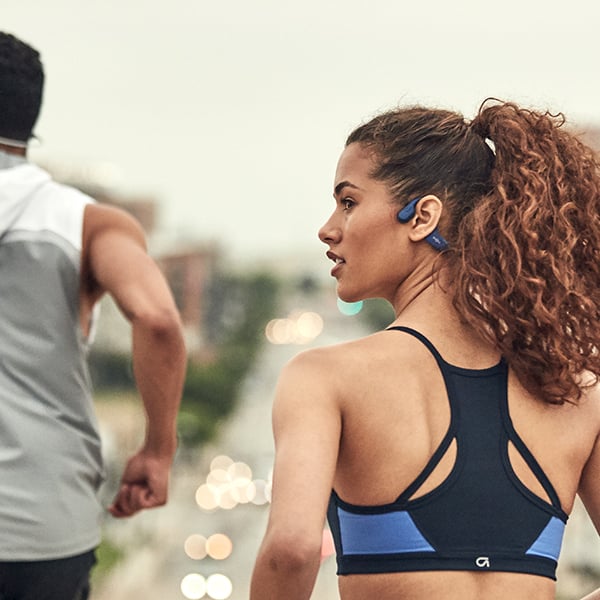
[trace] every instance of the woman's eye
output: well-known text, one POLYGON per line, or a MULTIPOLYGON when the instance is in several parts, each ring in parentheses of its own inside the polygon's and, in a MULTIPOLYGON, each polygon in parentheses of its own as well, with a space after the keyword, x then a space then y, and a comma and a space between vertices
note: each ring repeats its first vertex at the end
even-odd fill
POLYGON ((354 201, 349 198, 344 198, 341 202, 344 211, 349 210, 354 206, 354 201))

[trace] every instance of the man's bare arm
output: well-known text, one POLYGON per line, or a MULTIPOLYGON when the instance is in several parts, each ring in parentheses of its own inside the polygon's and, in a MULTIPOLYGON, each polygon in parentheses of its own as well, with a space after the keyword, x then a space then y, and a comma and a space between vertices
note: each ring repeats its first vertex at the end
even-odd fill
POLYGON ((186 355, 179 316, 169 287, 157 265, 147 254, 143 232, 137 222, 124 212, 108 206, 93 205, 86 207, 84 234, 85 275, 92 294, 98 296, 105 292, 111 295, 132 327, 132 347, 134 376, 146 413, 146 433, 143 447, 127 462, 120 489, 110 509, 113 515, 118 517, 129 516, 142 509, 164 504, 167 499, 168 478, 177 443, 176 422, 185 373, 186 355))

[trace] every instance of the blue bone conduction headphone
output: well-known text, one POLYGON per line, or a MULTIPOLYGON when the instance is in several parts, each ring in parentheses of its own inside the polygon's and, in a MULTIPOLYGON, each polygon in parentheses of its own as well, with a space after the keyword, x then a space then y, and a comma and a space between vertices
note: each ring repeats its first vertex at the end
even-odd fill
MULTIPOLYGON (((407 223, 415 216, 416 210, 416 206, 422 197, 418 197, 409 202, 408 204, 397 213, 397 218, 400 223, 407 223)), ((440 233, 437 226, 425 239, 434 249, 441 252, 448 249, 448 244, 447 242, 440 233)))

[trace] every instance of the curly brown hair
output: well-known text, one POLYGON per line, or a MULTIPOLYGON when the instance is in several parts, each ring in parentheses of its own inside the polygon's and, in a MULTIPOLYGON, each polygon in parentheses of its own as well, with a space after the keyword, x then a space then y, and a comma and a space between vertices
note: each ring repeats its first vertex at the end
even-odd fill
POLYGON ((451 248, 442 256, 452 275, 455 308, 480 334, 495 344, 527 390, 549 403, 578 402, 584 389, 596 384, 600 374, 600 165, 594 152, 564 128, 565 116, 522 108, 513 103, 487 99, 471 123, 455 112, 419 107, 402 108, 379 115, 350 134, 345 144, 359 143, 373 152, 375 167, 371 176, 386 183, 400 206, 420 195, 435 194, 444 202, 445 215, 440 227, 451 248))

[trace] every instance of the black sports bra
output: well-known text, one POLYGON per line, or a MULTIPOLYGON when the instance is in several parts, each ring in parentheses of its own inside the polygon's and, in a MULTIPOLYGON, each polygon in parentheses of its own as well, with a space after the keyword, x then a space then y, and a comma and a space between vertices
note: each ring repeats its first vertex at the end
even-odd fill
POLYGON ((436 570, 505 571, 540 575, 554 579, 567 516, 552 485, 534 457, 514 429, 508 410, 507 398, 508 366, 504 360, 489 369, 474 370, 457 367, 446 362, 427 338, 415 330, 404 327, 390 327, 418 338, 433 354, 441 371, 447 390, 451 414, 448 431, 424 469, 393 503, 377 506, 360 506, 346 503, 332 490, 327 518, 336 544, 338 575, 436 570), (451 473, 443 483, 423 496, 410 500, 432 472, 454 440, 456 440, 456 460, 451 473), (532 493, 514 473, 508 455, 509 441, 516 448, 544 489, 551 503, 532 493))

